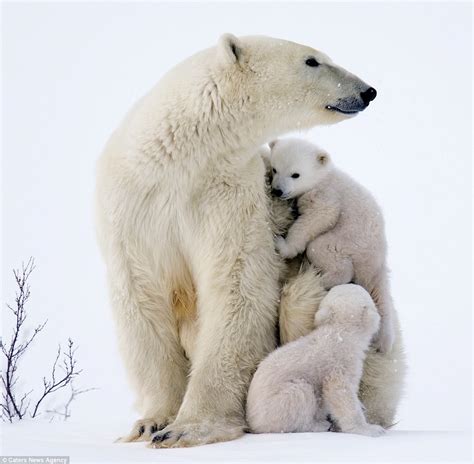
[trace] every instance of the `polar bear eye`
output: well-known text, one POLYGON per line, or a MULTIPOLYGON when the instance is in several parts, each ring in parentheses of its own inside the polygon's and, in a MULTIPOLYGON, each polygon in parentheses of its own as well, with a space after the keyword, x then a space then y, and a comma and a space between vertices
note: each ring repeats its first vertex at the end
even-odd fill
POLYGON ((290 176, 294 179, 296 179, 300 177, 300 174, 299 173, 295 173, 290 176))
POLYGON ((273 168, 272 171, 275 175, 277 172, 275 168, 273 168))
POLYGON ((313 57, 309 57, 305 62, 305 64, 311 67, 315 67, 319 66, 319 62, 313 57))

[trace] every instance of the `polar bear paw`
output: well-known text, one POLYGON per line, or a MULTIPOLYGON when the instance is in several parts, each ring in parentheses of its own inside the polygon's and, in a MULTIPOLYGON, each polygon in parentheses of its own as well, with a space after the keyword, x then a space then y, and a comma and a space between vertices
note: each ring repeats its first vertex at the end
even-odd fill
POLYGON ((385 430, 384 428, 378 425, 374 424, 367 424, 347 430, 347 434, 348 433, 363 435, 373 437, 378 437, 384 435, 386 431, 385 430))
POLYGON ((290 259, 295 257, 298 253, 297 250, 295 250, 290 246, 285 238, 281 236, 277 236, 275 239, 275 245, 276 249, 281 256, 286 259, 290 259))
POLYGON ((190 447, 232 440, 238 438, 244 434, 244 425, 224 424, 220 424, 216 422, 207 421, 198 423, 173 423, 153 435, 149 447, 152 448, 171 448, 190 447))
POLYGON ((166 419, 162 421, 151 418, 145 418, 147 419, 142 419, 135 422, 129 435, 117 439, 116 442, 122 442, 147 441, 151 439, 152 435, 161 430, 165 428, 168 422, 166 419))

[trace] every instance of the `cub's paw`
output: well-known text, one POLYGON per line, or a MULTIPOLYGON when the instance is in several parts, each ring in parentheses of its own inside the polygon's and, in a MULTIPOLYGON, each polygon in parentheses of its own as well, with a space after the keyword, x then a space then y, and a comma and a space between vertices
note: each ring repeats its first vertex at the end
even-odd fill
POLYGON ((363 435, 372 437, 376 437, 384 435, 386 431, 385 430, 384 428, 378 425, 374 424, 365 424, 367 425, 360 426, 347 431, 347 433, 350 433, 363 435))
POLYGON ((207 421, 198 423, 175 423, 171 424, 159 432, 155 433, 152 437, 151 443, 148 446, 152 448, 169 448, 190 447, 213 443, 233 440, 243 435, 244 431, 244 425, 223 424, 216 422, 207 421))
POLYGON ((126 442, 143 441, 147 441, 151 439, 152 435, 166 427, 167 423, 166 421, 158 421, 154 419, 150 418, 151 419, 142 419, 135 422, 129 435, 117 439, 116 442, 126 442))
POLYGON ((295 257, 298 253, 294 252, 288 244, 285 238, 281 236, 279 236, 275 238, 275 245, 276 249, 281 256, 286 259, 290 259, 295 257))
POLYGON ((331 428, 331 424, 329 421, 325 420, 322 421, 314 423, 311 429, 311 432, 326 432, 330 430, 331 428))

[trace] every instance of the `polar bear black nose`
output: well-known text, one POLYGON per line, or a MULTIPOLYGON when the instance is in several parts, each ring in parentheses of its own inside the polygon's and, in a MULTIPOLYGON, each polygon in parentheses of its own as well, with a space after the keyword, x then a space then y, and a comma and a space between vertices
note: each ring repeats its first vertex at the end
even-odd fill
POLYGON ((365 91, 360 93, 360 95, 365 105, 368 106, 370 102, 374 100, 376 98, 377 94, 377 92, 375 88, 371 87, 365 91))
POLYGON ((272 192, 272 195, 279 197, 281 197, 283 193, 282 190, 278 189, 272 189, 271 194, 272 192))

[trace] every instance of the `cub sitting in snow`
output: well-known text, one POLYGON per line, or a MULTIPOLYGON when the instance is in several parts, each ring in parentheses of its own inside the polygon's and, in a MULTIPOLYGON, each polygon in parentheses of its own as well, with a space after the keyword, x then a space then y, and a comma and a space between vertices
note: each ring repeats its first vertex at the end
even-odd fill
POLYGON ((361 285, 369 292, 378 309, 381 319, 380 328, 372 343, 379 352, 390 352, 394 340, 393 305, 390 293, 386 260, 386 243, 383 218, 380 209, 372 195, 363 187, 343 172, 335 167, 327 153, 309 142, 298 139, 282 139, 270 143, 270 162, 272 170, 272 193, 284 199, 296 198, 299 216, 289 229, 286 238, 279 236, 276 240, 276 247, 283 258, 292 258, 306 250, 306 255, 310 262, 322 273, 322 281, 327 290, 335 286, 352 282, 361 285))
POLYGON ((247 421, 253 433, 316 432, 328 431, 331 425, 327 420, 328 414, 339 431, 378 437, 385 432, 382 426, 367 423, 357 394, 362 373, 363 363, 371 338, 378 328, 380 318, 369 294, 360 286, 350 284, 333 287, 323 300, 315 317, 315 330, 308 335, 277 349, 261 362, 251 382, 247 399, 247 421))

